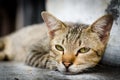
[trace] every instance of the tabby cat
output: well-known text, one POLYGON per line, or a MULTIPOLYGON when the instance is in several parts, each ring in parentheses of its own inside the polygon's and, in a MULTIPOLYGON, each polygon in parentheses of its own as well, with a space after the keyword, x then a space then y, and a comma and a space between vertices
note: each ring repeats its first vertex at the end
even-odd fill
POLYGON ((98 63, 101 59, 108 41, 113 21, 113 17, 110 15, 106 15, 102 17, 97 20, 91 25, 82 24, 77 23, 63 22, 56 18, 54 16, 47 12, 42 12, 42 14, 41 14, 45 23, 46 24, 39 24, 30 26, 22 29, 10 35, 4 37, 0 39, 0 60, 5 60, 5 59, 9 60, 13 60, 22 61, 29 65, 36 67, 42 68, 46 68, 56 70, 56 69, 62 73, 67 74, 74 74, 79 73, 87 69, 88 68, 93 67, 98 64, 98 63))

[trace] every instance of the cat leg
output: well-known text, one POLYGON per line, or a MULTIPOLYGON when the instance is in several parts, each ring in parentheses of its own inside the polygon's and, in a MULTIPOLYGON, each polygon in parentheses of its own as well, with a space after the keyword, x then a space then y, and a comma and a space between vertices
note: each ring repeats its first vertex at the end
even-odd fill
POLYGON ((4 39, 0 39, 0 61, 1 61, 5 59, 5 55, 4 50, 5 46, 3 40, 4 39))
POLYGON ((5 56, 6 57, 5 53, 0 51, 0 61, 5 60, 5 56))
POLYGON ((9 60, 13 60, 14 56, 11 51, 12 49, 12 45, 10 45, 10 43, 9 39, 6 38, 8 37, 3 37, 5 38, 0 38, 0 61, 9 60))
POLYGON ((27 57, 26 58, 25 64, 26 63, 28 65, 35 67, 41 68, 45 68, 53 70, 56 70, 57 67, 53 64, 54 62, 54 60, 51 60, 51 59, 48 52, 41 52, 43 53, 39 52, 33 52, 29 53, 27 57))
POLYGON ((46 68, 46 65, 48 61, 49 55, 48 53, 37 52, 31 51, 27 56, 25 62, 26 64, 34 67, 45 68, 46 68))

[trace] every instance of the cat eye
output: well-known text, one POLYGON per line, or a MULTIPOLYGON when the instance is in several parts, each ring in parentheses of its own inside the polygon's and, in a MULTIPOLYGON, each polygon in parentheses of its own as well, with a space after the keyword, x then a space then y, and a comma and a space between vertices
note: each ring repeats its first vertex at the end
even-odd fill
POLYGON ((63 47, 59 45, 55 45, 55 48, 60 51, 64 51, 64 48, 63 47))
POLYGON ((78 55, 80 53, 85 53, 89 51, 91 49, 87 47, 82 47, 84 48, 79 49, 76 55, 78 55))

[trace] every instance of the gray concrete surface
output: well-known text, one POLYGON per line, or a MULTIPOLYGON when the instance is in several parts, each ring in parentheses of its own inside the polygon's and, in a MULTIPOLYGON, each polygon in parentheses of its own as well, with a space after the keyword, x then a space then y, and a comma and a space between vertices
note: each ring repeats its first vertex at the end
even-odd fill
POLYGON ((98 67, 83 73, 75 75, 64 75, 60 73, 57 71, 52 71, 45 69, 34 68, 26 65, 22 63, 14 62, 0 62, 0 80, 120 80, 120 68, 110 67, 106 67, 104 66, 98 67))

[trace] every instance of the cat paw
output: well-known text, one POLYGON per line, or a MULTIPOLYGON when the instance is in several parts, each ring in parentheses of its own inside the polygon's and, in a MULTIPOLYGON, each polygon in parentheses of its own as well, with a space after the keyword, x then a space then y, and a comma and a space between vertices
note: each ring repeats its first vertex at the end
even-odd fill
POLYGON ((0 61, 5 60, 6 55, 2 52, 0 52, 0 61))
POLYGON ((49 60, 46 65, 46 69, 55 70, 57 70, 56 62, 53 60, 49 60))

